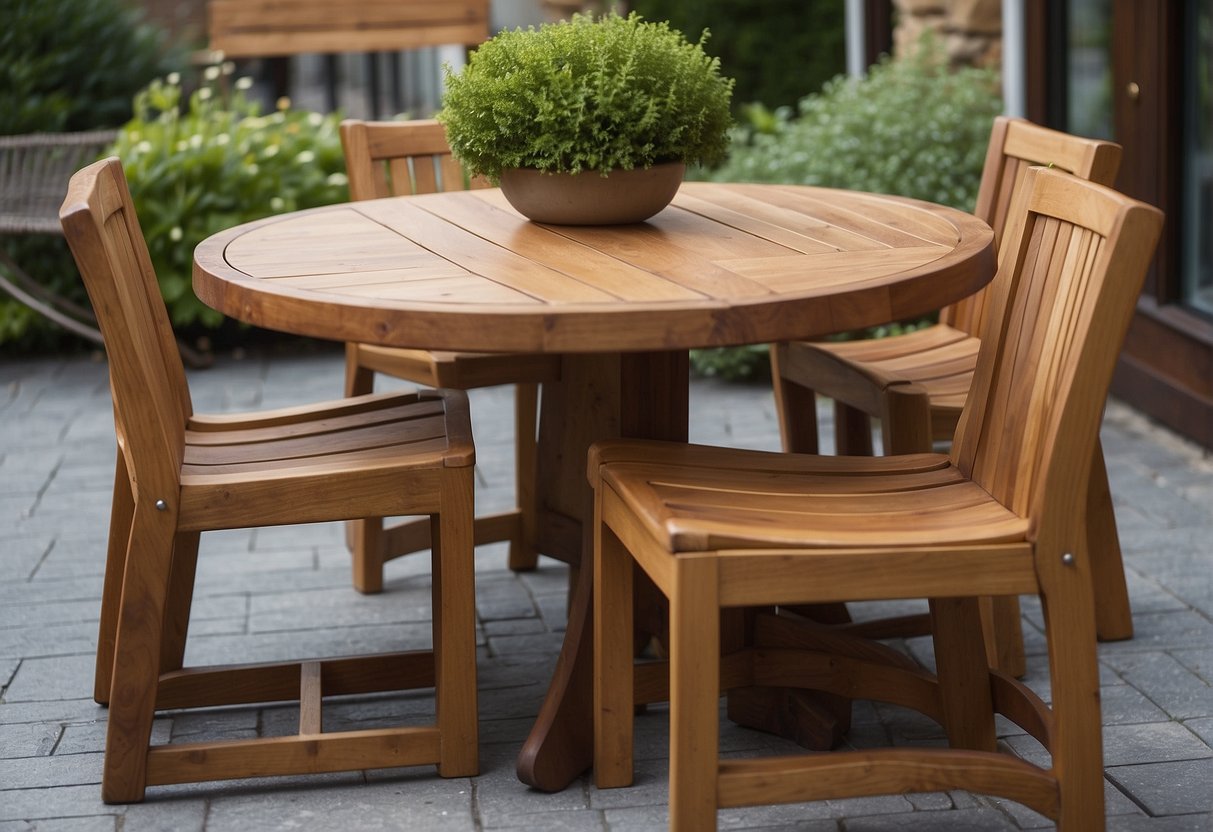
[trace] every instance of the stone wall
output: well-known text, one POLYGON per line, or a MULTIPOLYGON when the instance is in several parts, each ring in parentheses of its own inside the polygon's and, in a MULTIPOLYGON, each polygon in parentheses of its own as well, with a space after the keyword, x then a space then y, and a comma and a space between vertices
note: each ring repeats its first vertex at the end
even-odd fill
POLYGON ((1001 0, 893 0, 897 21, 894 36, 894 52, 900 54, 912 49, 924 31, 929 29, 937 33, 953 65, 971 65, 999 68, 1002 56, 1002 43, 1001 0))

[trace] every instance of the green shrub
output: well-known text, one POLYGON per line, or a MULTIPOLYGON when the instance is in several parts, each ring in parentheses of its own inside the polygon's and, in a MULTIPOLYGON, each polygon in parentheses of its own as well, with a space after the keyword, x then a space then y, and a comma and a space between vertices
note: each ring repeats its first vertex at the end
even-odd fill
POLYGON ((343 201, 349 198, 336 116, 283 109, 263 117, 245 95, 248 79, 237 80, 234 92, 226 102, 216 92, 217 67, 206 71, 210 84, 194 92, 185 108, 181 108, 181 89, 172 75, 168 81, 155 81, 135 98, 135 118, 123 128, 113 150, 123 162, 138 215, 174 326, 198 323, 214 327, 222 321, 222 315, 199 302, 191 290, 193 250, 204 238, 226 228, 273 214, 343 201))
POLYGON ((713 35, 704 49, 718 59, 736 81, 733 98, 739 105, 762 102, 771 108, 795 104, 802 96, 819 89, 828 80, 845 68, 844 4, 839 0, 748 0, 634 0, 629 6, 650 20, 668 20, 673 28, 692 35, 709 28, 713 35))
POLYGON ((827 83, 822 92, 801 100, 798 119, 784 111, 772 133, 737 131, 729 163, 709 175, 717 180, 791 183, 837 187, 915 197, 971 211, 974 206, 993 118, 1002 111, 997 75, 991 70, 964 68, 951 71, 931 41, 925 41, 914 55, 900 60, 882 60, 863 80, 840 76, 827 83))
POLYGON ((710 165, 719 162, 726 152, 732 82, 719 76, 719 62, 666 24, 645 22, 635 13, 626 18, 611 13, 598 19, 576 14, 571 21, 503 32, 478 48, 460 75, 447 70, 444 106, 438 117, 445 123, 453 151, 469 170, 496 180, 503 169, 525 167, 551 172, 628 169, 679 160, 710 165))
POLYGON ((0 134, 72 131, 118 126, 131 116, 131 97, 151 80, 166 71, 162 32, 141 22, 141 15, 120 0, 0 0, 4 24, 0 28, 0 134))
MULTIPOLYGON (((166 55, 161 31, 141 21, 141 14, 120 0, 0 0, 0 134, 76 131, 118 126, 130 118, 132 96, 155 77, 168 71, 175 57, 166 55)), ((52 292, 87 306, 87 299, 65 240, 50 235, 18 235, 0 240, 0 244, 31 276, 52 292)), ((0 345, 19 350, 39 350, 58 347, 65 333, 19 302, 0 293, 0 345)))
MULTIPOLYGON (((993 118, 1001 112, 997 76, 992 71, 968 68, 951 71, 929 39, 909 58, 881 61, 863 80, 841 76, 829 82, 820 94, 808 96, 800 103, 798 119, 792 119, 790 111, 755 110, 749 129, 737 128, 728 164, 704 175, 714 180, 805 184, 902 195, 936 202, 971 211, 974 207, 993 118)), ((765 347, 700 351, 692 355, 692 367, 702 374, 731 378, 751 378, 767 372, 765 347)), ((930 317, 873 328, 861 333, 844 333, 838 338, 882 337, 915 329, 930 323, 930 317)))

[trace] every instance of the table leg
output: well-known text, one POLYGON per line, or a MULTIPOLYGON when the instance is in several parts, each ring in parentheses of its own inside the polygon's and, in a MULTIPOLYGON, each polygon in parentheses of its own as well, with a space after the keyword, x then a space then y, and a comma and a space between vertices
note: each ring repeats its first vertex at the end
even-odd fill
POLYGON ((592 569, 585 554, 591 551, 593 495, 585 476, 586 452, 594 441, 622 436, 686 441, 688 420, 688 358, 685 352, 614 355, 565 355, 560 381, 544 385, 541 407, 537 494, 540 509, 539 550, 566 559, 576 568, 577 580, 570 602, 568 622, 562 648, 544 703, 516 763, 519 780, 543 791, 560 791, 591 766, 593 750, 592 685, 592 569), (580 552, 570 551, 574 540, 580 540, 580 552))

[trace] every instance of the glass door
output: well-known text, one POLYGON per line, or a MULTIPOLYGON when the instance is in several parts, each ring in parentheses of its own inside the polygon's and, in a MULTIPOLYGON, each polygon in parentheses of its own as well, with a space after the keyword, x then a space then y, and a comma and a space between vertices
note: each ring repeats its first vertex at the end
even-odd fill
POLYGON ((1201 314, 1213 317, 1213 2, 1188 2, 1185 10, 1183 100, 1184 135, 1182 197, 1181 303, 1201 314))

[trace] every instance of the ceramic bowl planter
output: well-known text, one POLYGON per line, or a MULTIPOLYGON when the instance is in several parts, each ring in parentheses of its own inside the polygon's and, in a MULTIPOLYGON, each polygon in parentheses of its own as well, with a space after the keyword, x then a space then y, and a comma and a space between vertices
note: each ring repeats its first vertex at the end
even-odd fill
POLYGON ((502 191, 512 206, 522 214, 535 222, 570 225, 608 225, 643 222, 664 209, 675 196, 685 172, 685 165, 679 161, 651 167, 612 171, 605 176, 595 171, 547 174, 534 169, 511 169, 503 171, 500 178, 502 191))
POLYGON ((689 164, 717 164, 727 154, 732 81, 719 75, 719 62, 665 23, 646 22, 634 14, 624 17, 611 13, 597 19, 584 15, 536 29, 504 31, 475 50, 461 73, 447 70, 445 99, 438 119, 444 123, 453 153, 470 173, 500 184, 507 199, 520 213, 537 222, 576 225, 635 223, 649 218, 670 204, 689 164))

